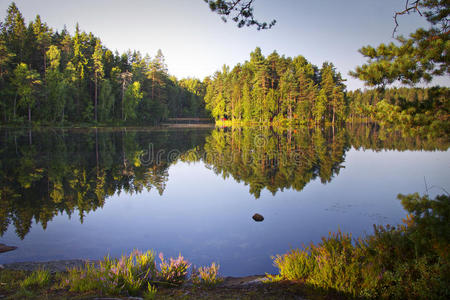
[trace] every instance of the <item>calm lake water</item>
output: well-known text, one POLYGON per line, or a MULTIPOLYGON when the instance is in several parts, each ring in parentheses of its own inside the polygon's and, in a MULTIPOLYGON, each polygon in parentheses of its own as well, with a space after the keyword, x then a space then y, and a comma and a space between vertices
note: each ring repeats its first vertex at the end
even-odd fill
POLYGON ((0 243, 18 246, 18 250, 0 254, 0 263, 83 258, 98 259, 107 254, 118 256, 136 249, 152 249, 173 257, 180 253, 197 266, 218 262, 223 275, 237 276, 275 272, 271 257, 310 242, 317 242, 330 231, 341 229, 357 237, 373 231, 373 224, 399 224, 406 214, 396 197, 398 193, 424 193, 427 185, 431 197, 441 192, 440 187, 450 191, 450 156, 448 140, 405 137, 397 132, 386 132, 370 126, 320 130, 296 130, 208 128, 160 129, 96 129, 0 130, 0 243), (256 213, 263 215, 265 221, 255 222, 251 217, 256 213))

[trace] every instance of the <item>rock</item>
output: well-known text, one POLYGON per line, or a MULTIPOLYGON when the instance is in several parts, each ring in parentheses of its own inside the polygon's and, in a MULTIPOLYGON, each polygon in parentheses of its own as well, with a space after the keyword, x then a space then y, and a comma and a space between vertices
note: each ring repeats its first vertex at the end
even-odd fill
POLYGON ((264 219, 265 218, 261 215, 257 213, 255 213, 252 218, 253 218, 254 221, 258 222, 262 222, 264 219))
POLYGON ((16 248, 18 247, 3 245, 5 244, 0 244, 0 253, 6 252, 14 250, 18 249, 16 248))

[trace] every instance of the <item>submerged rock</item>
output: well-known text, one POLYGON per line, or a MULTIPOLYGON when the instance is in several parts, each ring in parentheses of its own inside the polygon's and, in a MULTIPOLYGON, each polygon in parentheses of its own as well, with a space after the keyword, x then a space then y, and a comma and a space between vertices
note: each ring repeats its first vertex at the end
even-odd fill
POLYGON ((264 219, 265 218, 261 215, 257 213, 255 213, 252 218, 253 218, 254 221, 258 222, 262 222, 264 219))
POLYGON ((0 244, 0 253, 6 252, 10 251, 15 250, 18 248, 14 246, 9 246, 2 244, 0 244))

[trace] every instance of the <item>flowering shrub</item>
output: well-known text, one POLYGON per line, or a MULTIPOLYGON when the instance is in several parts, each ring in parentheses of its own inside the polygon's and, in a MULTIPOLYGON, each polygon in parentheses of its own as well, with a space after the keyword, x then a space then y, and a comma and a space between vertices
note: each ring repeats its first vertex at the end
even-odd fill
POLYGON ((193 268, 191 278, 194 285, 200 285, 208 287, 212 287, 223 281, 223 279, 219 276, 219 272, 220 265, 217 265, 213 262, 210 267, 201 267, 197 270, 194 266, 193 268))
POLYGON ((374 298, 411 299, 449 299, 450 291, 447 284, 450 272, 449 265, 449 233, 450 199, 448 195, 441 195, 432 200, 427 196, 420 197, 417 193, 408 196, 398 195, 403 205, 410 214, 404 224, 397 228, 390 226, 374 226, 374 234, 352 241, 351 235, 339 232, 331 234, 316 245, 312 244, 302 250, 292 250, 286 254, 274 256, 274 264, 279 270, 279 274, 275 276, 267 276, 273 280, 285 279, 290 280, 300 280, 308 284, 324 289, 331 289, 353 297, 374 298))
POLYGON ((183 256, 179 255, 177 259, 170 258, 169 261, 165 261, 163 253, 159 253, 159 257, 161 261, 160 266, 159 278, 161 281, 173 284, 182 284, 187 277, 188 269, 190 265, 187 260, 185 260, 183 256))
POLYGON ((129 256, 121 256, 121 258, 112 260, 107 257, 100 264, 99 274, 104 275, 100 277, 104 290, 114 293, 118 293, 125 291, 132 295, 136 294, 147 282, 155 278, 156 275, 155 258, 154 252, 150 251, 143 253, 135 249, 129 256))
POLYGON ((86 291, 97 290, 110 294, 119 294, 125 292, 132 295, 136 294, 140 290, 150 281, 155 278, 157 273, 155 263, 155 255, 151 250, 143 253, 135 249, 129 256, 123 256, 119 259, 110 259, 108 255, 100 263, 100 268, 95 268, 93 264, 87 263, 84 268, 75 268, 68 270, 68 277, 64 283, 69 286, 71 291, 78 291, 82 292, 86 291))

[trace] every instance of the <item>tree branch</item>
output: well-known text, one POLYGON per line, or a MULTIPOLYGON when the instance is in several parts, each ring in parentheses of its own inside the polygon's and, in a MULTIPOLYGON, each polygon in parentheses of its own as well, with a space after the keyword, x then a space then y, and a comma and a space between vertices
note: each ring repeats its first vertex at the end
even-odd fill
POLYGON ((421 0, 416 0, 410 3, 409 0, 406 0, 405 7, 405 9, 404 10, 399 12, 395 12, 394 17, 395 27, 392 34, 392 37, 395 37, 395 34, 399 26, 398 19, 397 21, 398 16, 399 16, 416 12, 421 16, 423 16, 423 15, 419 8, 419 3, 420 5, 421 0))

